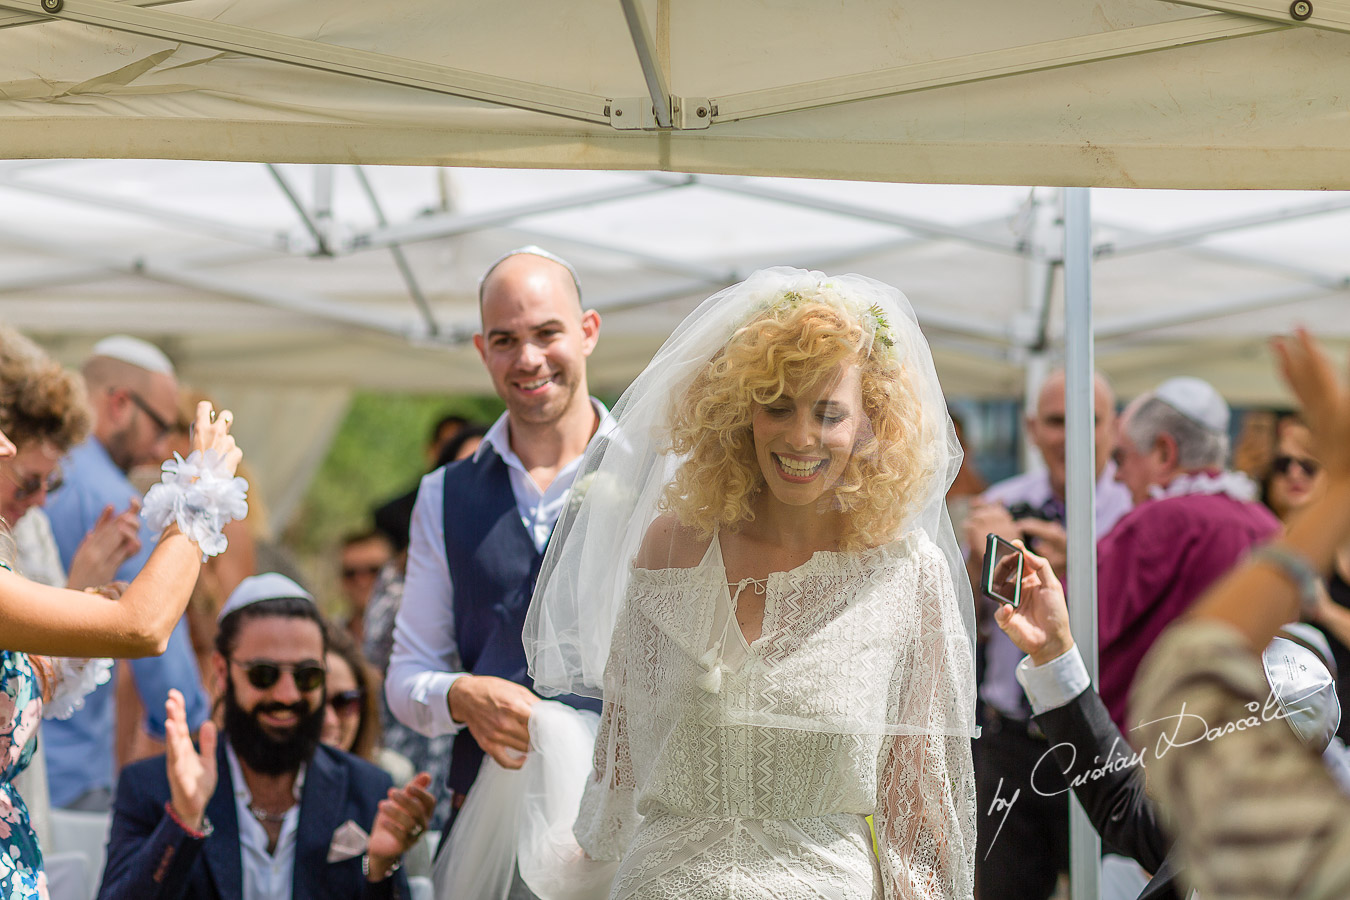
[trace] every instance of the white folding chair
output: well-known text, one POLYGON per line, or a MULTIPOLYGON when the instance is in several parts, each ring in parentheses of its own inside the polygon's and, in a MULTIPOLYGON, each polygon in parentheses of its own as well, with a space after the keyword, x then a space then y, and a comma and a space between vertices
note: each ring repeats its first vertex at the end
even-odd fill
POLYGON ((50 900, 91 900, 96 890, 96 885, 89 869, 89 860, 82 851, 68 851, 64 852, 44 854, 44 866, 47 879, 50 900))
POLYGON ((81 853, 87 860, 91 886, 85 898, 93 897, 101 880, 106 854, 106 846, 111 823, 111 812, 89 812, 64 810, 53 808, 50 814, 52 840, 50 849, 52 854, 81 853))

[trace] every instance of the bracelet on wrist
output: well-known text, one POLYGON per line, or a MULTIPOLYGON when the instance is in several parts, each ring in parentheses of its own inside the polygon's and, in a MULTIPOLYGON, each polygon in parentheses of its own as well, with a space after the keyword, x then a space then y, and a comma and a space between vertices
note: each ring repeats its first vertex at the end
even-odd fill
POLYGON ((166 812, 175 824, 188 834, 192 838, 200 840, 210 836, 213 832, 213 827, 208 817, 203 815, 200 828, 194 828, 188 825, 180 818, 171 801, 166 801, 165 806, 166 812))
POLYGON ((1300 553, 1289 548, 1276 544, 1267 544, 1253 550, 1250 556, 1251 561, 1269 564, 1278 570, 1295 585, 1298 592, 1298 599, 1301 616, 1308 620, 1314 618, 1318 609, 1320 597, 1318 589, 1321 577, 1308 559, 1300 553))
MULTIPOLYGON (((396 858, 393 863, 383 874, 378 876, 375 880, 382 881, 390 877, 401 868, 401 858, 396 858)), ((362 876, 369 879, 371 874, 370 869, 370 855, 367 853, 362 855, 362 876)))

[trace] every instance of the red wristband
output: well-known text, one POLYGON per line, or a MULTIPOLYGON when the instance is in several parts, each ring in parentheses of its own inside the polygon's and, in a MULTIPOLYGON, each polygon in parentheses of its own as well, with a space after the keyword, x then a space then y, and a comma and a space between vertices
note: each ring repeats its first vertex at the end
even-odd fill
POLYGON ((204 839, 212 833, 212 828, 208 819, 204 816, 201 830, 194 829, 185 824, 179 817, 172 805, 172 801, 166 801, 165 806, 166 812, 173 821, 177 825, 191 837, 199 840, 204 839))

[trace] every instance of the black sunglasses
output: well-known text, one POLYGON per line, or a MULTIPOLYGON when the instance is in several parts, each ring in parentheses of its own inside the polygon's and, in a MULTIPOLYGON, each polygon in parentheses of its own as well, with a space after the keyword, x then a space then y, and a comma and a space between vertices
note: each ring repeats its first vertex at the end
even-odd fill
POLYGON ((14 499, 19 501, 26 500, 44 490, 50 493, 59 489, 63 484, 63 474, 58 466, 45 480, 37 475, 30 475, 20 478, 6 466, 4 470, 6 475, 16 487, 14 494, 14 499))
POLYGON ((1272 465, 1273 471, 1286 477, 1294 466, 1298 466, 1308 478, 1315 477, 1320 470, 1320 464, 1316 460, 1286 455, 1281 455, 1274 458, 1272 465))
POLYGON ((359 689, 353 689, 339 692, 326 699, 327 704, 332 707, 335 713, 340 716, 348 715, 358 711, 364 697, 363 692, 359 689))
POLYGON ((127 393, 131 400, 152 422, 161 438, 168 434, 173 428, 173 424, 167 421, 148 405, 142 397, 135 391, 127 389, 127 393))
POLYGON ((315 661, 311 660, 298 663, 279 663, 267 660, 254 660, 246 662, 231 659, 230 662, 244 669, 249 682, 254 688, 265 690, 274 686, 279 680, 283 672, 289 671, 298 690, 305 693, 321 688, 325 682, 325 669, 315 661))
POLYGON ((371 577, 378 576, 383 566, 378 565, 367 565, 365 566, 344 566, 341 570, 341 575, 344 580, 349 580, 360 576, 371 577))

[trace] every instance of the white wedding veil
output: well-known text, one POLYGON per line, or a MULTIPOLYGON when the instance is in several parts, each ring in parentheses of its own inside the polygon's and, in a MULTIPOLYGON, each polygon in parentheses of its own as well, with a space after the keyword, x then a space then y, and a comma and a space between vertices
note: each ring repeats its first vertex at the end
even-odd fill
MULTIPOLYGON (((891 519, 894 528, 851 555, 864 570, 895 571, 895 558, 921 556, 941 575, 942 588, 925 595, 912 585, 896 592, 897 603, 940 603, 939 627, 930 629, 941 645, 920 652, 942 657, 947 687, 924 698, 923 684, 903 687, 920 698, 897 700, 894 690, 884 707, 840 724, 827 715, 774 710, 770 698, 762 709, 745 711, 746 720, 771 726, 855 732, 974 734, 974 608, 965 566, 945 507, 945 493, 960 467, 961 453, 929 350, 910 303, 898 289, 860 275, 830 276, 817 272, 782 267, 763 270, 707 299, 683 321, 612 409, 618 425, 607 440, 591 445, 548 547, 524 629, 524 643, 535 688, 544 697, 568 693, 599 698, 607 692, 606 668, 616 627, 621 627, 636 555, 655 520, 669 512, 668 488, 688 456, 672 447, 672 424, 697 381, 747 323, 777 310, 818 301, 843 311, 863 328, 864 354, 885 353, 897 375, 896 402, 903 401, 906 460, 916 470, 906 477, 907 490, 891 519)), ((863 482, 856 491, 856 503, 876 502, 863 482)), ((680 625, 713 631, 727 623, 691 622, 680 625)), ((696 660, 703 647, 696 636, 691 652, 696 660)))

